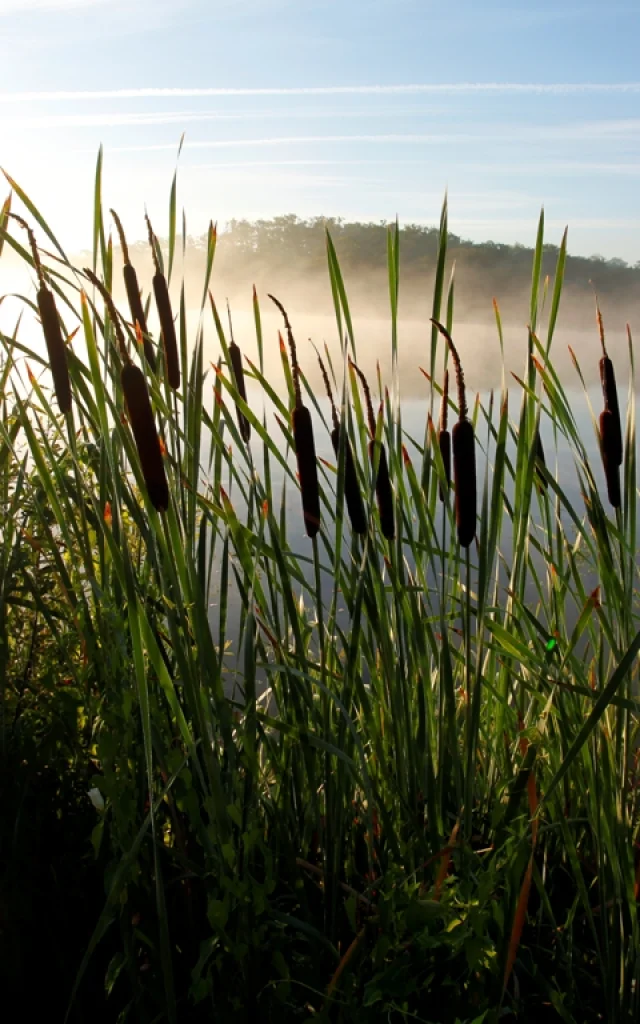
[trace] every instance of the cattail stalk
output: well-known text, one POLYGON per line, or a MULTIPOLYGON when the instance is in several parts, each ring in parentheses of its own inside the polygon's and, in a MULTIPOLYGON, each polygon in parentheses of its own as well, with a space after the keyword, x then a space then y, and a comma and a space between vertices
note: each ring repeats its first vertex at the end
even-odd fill
POLYGON ((37 294, 37 303, 44 335, 56 398, 61 412, 66 415, 70 412, 72 401, 66 349, 53 291, 47 286, 33 231, 24 219, 16 214, 7 213, 25 229, 28 235, 39 286, 37 294))
POLYGON ((148 215, 145 215, 155 269, 155 273, 152 282, 160 324, 163 344, 167 377, 170 387, 174 390, 179 389, 181 377, 176 334, 167 282, 161 270, 156 250, 157 241, 154 235, 148 215))
POLYGON ((312 538, 316 536, 320 527, 320 503, 316 453, 311 416, 309 411, 302 402, 299 367, 295 342, 288 316, 283 306, 273 295, 268 295, 283 315, 290 349, 295 401, 292 417, 292 426, 301 491, 304 522, 307 535, 312 538))
POLYGON ((117 229, 119 237, 124 260, 123 275, 131 316, 134 327, 138 324, 142 336, 145 358, 152 371, 156 373, 157 365, 155 353, 150 338, 136 272, 130 261, 128 248, 122 224, 116 212, 111 208, 111 214, 117 229))
POLYGON ((317 353, 320 369, 331 406, 332 422, 331 441, 337 459, 339 459, 341 440, 344 432, 344 487, 345 499, 353 533, 364 535, 367 530, 367 526, 364 505, 358 481, 353 453, 348 434, 343 428, 339 420, 328 375, 321 356, 317 353))
POLYGON ((435 320, 431 320, 447 341, 454 362, 458 395, 459 419, 453 428, 452 437, 456 524, 459 543, 463 548, 468 548, 474 539, 476 530, 476 507, 477 503, 476 486, 475 441, 473 427, 468 418, 464 377, 463 371, 458 352, 449 333, 444 326, 435 320))
MULTIPOLYGON (((382 533, 387 540, 393 540, 395 536, 395 523, 393 497, 385 445, 380 441, 379 446, 378 467, 375 485, 376 497, 382 533)), ((376 454, 376 419, 374 414, 369 386, 363 373, 353 361, 349 359, 350 364, 359 376, 363 388, 369 425, 370 439, 368 447, 369 455, 372 465, 375 466, 376 454)))
MULTIPOLYGON (((229 347, 229 355, 236 389, 242 400, 246 403, 247 398, 241 350, 234 340, 229 304, 227 300, 227 308, 229 323, 231 341, 229 347)), ((251 434, 251 427, 249 421, 236 404, 236 409, 238 424, 241 436, 245 443, 249 442, 251 434)))
POLYGON ((161 512, 165 512, 169 504, 169 492, 160 440, 156 427, 147 384, 142 370, 132 363, 127 350, 117 311, 110 294, 102 283, 91 270, 85 268, 85 273, 100 292, 108 308, 114 327, 124 365, 121 371, 121 382, 128 416, 149 497, 155 509, 161 512))
POLYGON ((606 411, 611 413, 612 417, 607 428, 607 433, 609 440, 610 450, 608 458, 615 461, 618 467, 622 464, 623 454, 623 444, 620 414, 615 374, 613 364, 607 353, 602 315, 596 299, 596 311, 600 340, 603 354, 599 364, 601 382, 606 411))

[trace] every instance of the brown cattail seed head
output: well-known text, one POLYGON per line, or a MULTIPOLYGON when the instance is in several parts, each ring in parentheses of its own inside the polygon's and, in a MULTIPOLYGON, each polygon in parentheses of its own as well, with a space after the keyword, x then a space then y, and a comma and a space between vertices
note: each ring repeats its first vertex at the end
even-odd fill
MULTIPOLYGON (((344 478, 345 498, 353 532, 362 535, 366 533, 367 527, 364 505, 358 482, 355 464, 349 438, 345 436, 344 469, 345 476, 344 478)), ((339 457, 341 434, 341 427, 338 425, 333 428, 331 435, 332 444, 337 458, 339 457)))
POLYGON ((172 389, 177 390, 180 386, 180 369, 176 334, 168 288, 165 276, 158 270, 153 276, 153 287, 161 328, 165 359, 167 378, 172 389))
POLYGON ((5 204, 2 210, 24 228, 28 235, 35 269, 37 274, 39 286, 37 297, 37 302, 44 334, 57 401, 61 412, 65 414, 71 410, 71 394, 66 350, 53 293, 47 286, 34 233, 30 226, 21 216, 10 212, 10 205, 5 204))
MULTIPOLYGON (((229 353, 236 389, 243 400, 246 404, 246 390, 241 351, 238 345, 233 340, 229 346, 229 353)), ((237 416, 240 433, 245 443, 249 442, 251 434, 251 429, 250 424, 245 415, 236 407, 237 416)))
POLYGON ((622 465, 623 447, 620 414, 614 368, 611 359, 606 355, 600 359, 600 371, 601 381, 606 410, 612 412, 613 422, 613 433, 611 458, 615 459, 617 466, 622 465))
POLYGON ((148 333, 148 329, 135 268, 130 264, 129 253, 123 226, 116 212, 111 208, 111 214, 114 220, 119 237, 124 261, 123 276, 133 325, 138 324, 143 337, 143 342, 145 357, 151 369, 156 373, 156 357, 148 333))
POLYGON ((308 537, 314 537, 318 533, 320 525, 320 510, 319 489, 315 446, 310 411, 302 405, 294 408, 292 415, 292 425, 300 484, 305 527, 308 537))
POLYGON ((165 512, 169 503, 169 493, 159 436, 157 432, 146 382, 143 372, 134 363, 128 363, 121 370, 121 381, 128 414, 149 497, 156 510, 165 512))
MULTIPOLYGON (((382 534, 388 540, 393 540, 395 535, 393 496, 385 447, 380 442, 378 469, 375 487, 382 534)), ((372 463, 374 465, 376 443, 373 439, 369 444, 369 452, 372 463)))
POLYGON ((125 263, 123 270, 123 275, 132 320, 134 327, 137 321, 143 337, 144 354, 148 364, 152 370, 156 373, 156 359, 152 344, 148 335, 148 329, 144 309, 142 302, 135 268, 129 263, 125 263))
POLYGON ((600 433, 601 451, 609 501, 614 508, 619 508, 621 504, 620 473, 617 458, 618 451, 617 447, 618 443, 615 416, 611 410, 605 409, 600 416, 600 433))
POLYGON ((475 536, 476 524, 476 489, 475 444, 473 427, 470 421, 463 419, 453 426, 452 438, 455 491, 455 508, 458 539, 462 547, 469 547, 475 536))
POLYGON ((71 410, 71 392, 67 361, 67 354, 53 294, 44 284, 39 289, 37 295, 37 302, 47 349, 57 402, 61 412, 65 414, 71 410))

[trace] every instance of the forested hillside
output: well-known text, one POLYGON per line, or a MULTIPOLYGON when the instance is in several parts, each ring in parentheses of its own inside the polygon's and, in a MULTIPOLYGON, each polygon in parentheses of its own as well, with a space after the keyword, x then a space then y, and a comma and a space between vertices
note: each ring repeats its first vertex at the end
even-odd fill
MULTIPOLYGON (((326 267, 325 229, 329 229, 337 249, 350 297, 362 316, 369 308, 373 314, 383 313, 387 307, 386 223, 357 223, 319 217, 308 221, 288 214, 267 221, 232 220, 219 232, 213 286, 240 301, 254 282, 260 290, 278 290, 295 296, 295 305, 311 303, 319 311, 330 304, 326 267)), ((533 251, 529 246, 489 242, 473 243, 450 233, 448 241, 449 274, 455 261, 457 315, 464 320, 484 320, 492 318, 492 296, 498 299, 504 319, 522 321, 528 307, 533 251)), ((620 259, 586 258, 569 255, 566 263, 563 308, 576 327, 593 323, 593 288, 597 290, 603 309, 618 330, 620 318, 633 319, 640 311, 640 262, 632 267, 620 259)), ((423 316, 428 310, 434 273, 439 228, 410 224, 401 226, 400 254, 402 311, 406 317, 423 316)), ((206 236, 188 237, 185 258, 188 281, 193 273, 200 278, 206 251, 206 236)), ((556 243, 544 246, 543 274, 553 278, 558 252, 556 243)), ((148 246, 143 242, 131 247, 142 266, 148 261, 148 246)), ((531 224, 531 247, 535 241, 536 223, 531 224)), ((569 225, 569 254, 571 250, 571 234, 569 225)))

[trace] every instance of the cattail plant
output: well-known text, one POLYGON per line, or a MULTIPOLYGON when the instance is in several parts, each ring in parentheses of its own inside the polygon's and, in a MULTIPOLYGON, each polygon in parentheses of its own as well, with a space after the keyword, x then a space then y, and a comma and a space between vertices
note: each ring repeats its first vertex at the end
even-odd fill
MULTIPOLYGON (((229 355, 236 389, 242 399, 246 404, 246 390, 241 350, 234 340, 229 304, 227 300, 227 309, 230 333, 229 355)), ((251 434, 251 427, 249 421, 236 404, 236 410, 239 429, 242 437, 245 443, 249 442, 251 434)))
POLYGON ((441 502, 445 501, 450 487, 451 473, 451 437, 447 428, 448 418, 449 369, 445 370, 442 400, 438 433, 438 444, 444 468, 445 482, 445 487, 441 482, 439 486, 439 494, 441 502))
POLYGON ((110 211, 118 232, 124 261, 123 276, 133 325, 138 324, 142 336, 145 358, 152 371, 156 373, 157 363, 155 353, 149 335, 144 308, 142 302, 136 271, 130 261, 127 243, 121 220, 112 208, 110 211))
POLYGON ((303 513, 307 535, 312 538, 316 536, 320 527, 320 505, 316 453, 310 412, 302 403, 300 380, 300 373, 295 342, 287 313, 282 304, 272 295, 268 295, 283 315, 290 349, 295 400, 295 404, 292 414, 292 426, 302 498, 303 513))
POLYGON ((145 215, 150 243, 155 269, 153 280, 153 287, 160 324, 163 343, 166 371, 169 384, 174 391, 180 387, 180 369, 176 334, 167 282, 159 263, 157 252, 157 240, 153 232, 148 215, 145 215))
POLYGON ((459 420, 453 427, 452 436, 456 523, 459 544, 467 549, 475 537, 476 527, 476 488, 475 443, 473 427, 468 418, 464 377, 463 371, 457 350, 449 333, 444 326, 435 320, 432 321, 448 343, 455 367, 458 396, 459 420))
POLYGON ((344 434, 344 487, 345 499, 353 533, 361 535, 366 534, 367 526, 364 505, 358 481, 354 458, 348 434, 339 420, 328 375, 323 360, 317 351, 317 356, 321 372, 331 407, 332 421, 331 441, 337 460, 339 456, 341 440, 344 434))
POLYGON ((110 294, 102 283, 91 270, 85 268, 84 273, 100 292, 108 308, 113 324, 123 365, 121 372, 121 381, 127 412, 147 489, 151 502, 157 511, 165 512, 169 504, 169 492, 160 440, 156 427, 145 377, 141 369, 131 361, 116 309, 110 294))
MULTIPOLYGON (((393 497, 385 446, 381 441, 379 447, 378 470, 375 485, 376 496, 382 533, 387 540, 393 540, 395 536, 395 529, 393 497)), ((376 445, 376 420, 374 415, 370 391, 366 378, 357 365, 349 358, 350 364, 359 376, 363 389, 367 411, 370 439, 368 448, 372 465, 375 465, 376 445)))
POLYGON ((612 413, 606 429, 609 447, 608 456, 609 461, 613 460, 618 467, 622 464, 623 452, 623 447, 620 414, 615 375, 613 364, 607 353, 602 315, 596 299, 596 311, 600 340, 603 354, 599 364, 601 382, 606 411, 612 413))
POLYGON ((65 415, 71 411, 71 391, 66 348, 54 296, 52 290, 47 286, 33 231, 24 219, 16 214, 8 214, 25 229, 28 235, 38 282, 37 303, 43 330, 56 397, 60 411, 65 415))

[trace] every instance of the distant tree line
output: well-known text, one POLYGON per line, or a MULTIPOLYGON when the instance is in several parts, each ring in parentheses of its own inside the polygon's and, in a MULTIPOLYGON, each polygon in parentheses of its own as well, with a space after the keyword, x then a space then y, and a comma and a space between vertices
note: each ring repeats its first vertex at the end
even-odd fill
MULTIPOLYGON (((375 285, 373 295, 386 302, 383 279, 387 271, 387 222, 362 223, 333 218, 317 217, 305 220, 291 214, 263 220, 230 220, 218 236, 215 272, 232 293, 236 282, 285 287, 288 279, 295 278, 298 295, 301 282, 316 283, 327 278, 326 229, 331 233, 347 285, 359 290, 365 281, 375 285)), ((490 312, 492 296, 497 296, 504 312, 521 318, 531 284, 533 248, 518 243, 474 242, 449 233, 447 255, 448 275, 455 260, 456 295, 469 315, 482 316, 490 312)), ((632 267, 621 258, 567 256, 564 294, 567 301, 578 299, 592 317, 594 287, 604 304, 620 311, 621 300, 626 315, 630 315, 640 295, 640 261, 632 267)), ((407 223, 400 228, 400 267, 401 287, 409 298, 418 291, 428 294, 434 274, 439 236, 438 227, 407 223)), ((207 234, 187 238, 185 271, 200 272, 207 245, 207 234)), ((544 244, 543 273, 553 281, 559 249, 556 244, 544 244)), ((132 248, 145 249, 144 242, 132 248)))

